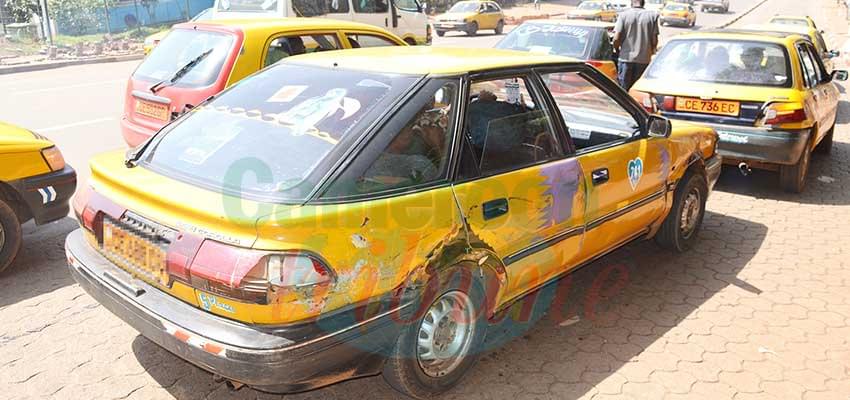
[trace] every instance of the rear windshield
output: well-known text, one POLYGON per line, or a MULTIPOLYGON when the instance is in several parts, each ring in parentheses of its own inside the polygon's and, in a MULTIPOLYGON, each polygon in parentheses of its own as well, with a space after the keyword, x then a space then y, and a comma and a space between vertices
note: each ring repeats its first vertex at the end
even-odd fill
POLYGON ((809 25, 807 21, 803 19, 785 18, 775 18, 770 20, 770 23, 788 25, 803 26, 808 27, 809 25))
POLYGON ((220 74, 223 64, 231 52, 235 39, 232 35, 223 33, 195 30, 176 29, 170 32, 141 64, 133 74, 134 79, 156 82, 172 78, 176 72, 193 60, 208 51, 213 50, 176 82, 173 86, 182 87, 203 87, 214 83, 220 74))
POLYGON ((582 26, 573 26, 562 24, 532 23, 525 23, 512 31, 496 45, 497 48, 515 50, 580 58, 585 58, 588 52, 594 28, 582 26))
POLYGON ((412 76, 359 72, 293 65, 282 62, 241 82, 212 101, 195 109, 185 118, 168 128, 144 157, 149 166, 213 189, 274 200, 302 200, 314 189, 318 179, 313 172, 332 154, 340 154, 334 149, 345 150, 347 146, 337 147, 355 138, 418 79, 412 76))
POLYGON ((667 5, 665 8, 665 10, 672 11, 683 11, 687 10, 687 6, 681 5, 674 5, 670 4, 672 5, 667 5))
POLYGON ((587 10, 596 10, 601 9, 602 6, 601 3, 595 2, 584 2, 580 4, 578 8, 580 9, 587 10))
POLYGON ((788 87, 792 84, 787 53, 783 47, 771 43, 744 41, 714 40, 673 40, 667 44, 653 61, 646 74, 648 78, 661 79, 678 82, 707 82, 740 85, 788 87))
POLYGON ((479 3, 475 2, 460 2, 451 7, 448 11, 452 13, 471 12, 476 12, 479 8, 479 3))
POLYGON ((262 12, 277 11, 277 0, 218 0, 217 10, 221 11, 240 12, 262 12))

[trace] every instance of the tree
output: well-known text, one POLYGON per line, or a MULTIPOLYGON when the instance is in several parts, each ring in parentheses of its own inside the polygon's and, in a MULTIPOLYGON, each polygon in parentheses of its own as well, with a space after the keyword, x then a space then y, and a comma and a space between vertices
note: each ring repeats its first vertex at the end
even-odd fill
POLYGON ((66 32, 77 35, 101 31, 105 27, 104 4, 104 0, 48 0, 48 7, 50 15, 57 27, 61 27, 66 32))
POLYGON ((33 14, 37 14, 39 10, 37 1, 29 0, 5 0, 6 7, 12 20, 15 22, 29 22, 33 14))

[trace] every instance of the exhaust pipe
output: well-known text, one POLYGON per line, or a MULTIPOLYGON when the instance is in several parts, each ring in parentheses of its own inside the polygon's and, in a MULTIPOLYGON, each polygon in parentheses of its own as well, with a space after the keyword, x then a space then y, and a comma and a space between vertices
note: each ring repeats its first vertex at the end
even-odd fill
POLYGON ((224 382, 227 387, 232 391, 236 391, 242 388, 245 384, 240 382, 234 381, 217 374, 213 374, 213 381, 217 383, 224 382))
POLYGON ((744 176, 748 176, 752 171, 748 164, 744 162, 740 162, 738 166, 739 172, 744 176))

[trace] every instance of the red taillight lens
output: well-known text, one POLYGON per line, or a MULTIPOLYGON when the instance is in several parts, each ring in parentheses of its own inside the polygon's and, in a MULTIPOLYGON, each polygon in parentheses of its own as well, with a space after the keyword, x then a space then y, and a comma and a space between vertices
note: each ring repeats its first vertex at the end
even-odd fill
POLYGON ((658 107, 657 102, 654 97, 651 93, 643 92, 632 89, 628 92, 647 112, 654 113, 658 112, 658 107))
POLYGON ((604 63, 600 61, 592 60, 587 60, 586 63, 596 68, 600 68, 603 67, 604 63))
POLYGON ((293 287, 295 288, 300 287, 318 285, 329 283, 332 279, 332 275, 329 269, 323 262, 312 256, 303 254, 293 253, 288 254, 270 255, 267 260, 267 266, 268 276, 270 284, 280 288, 293 287))
POLYGON ((664 96, 663 98, 662 105, 662 109, 671 111, 675 110, 675 97, 671 96, 664 96))
POLYGON ((763 112, 763 116, 760 125, 777 125, 793 123, 799 123, 804 122, 809 118, 801 103, 774 103, 765 108, 763 112))

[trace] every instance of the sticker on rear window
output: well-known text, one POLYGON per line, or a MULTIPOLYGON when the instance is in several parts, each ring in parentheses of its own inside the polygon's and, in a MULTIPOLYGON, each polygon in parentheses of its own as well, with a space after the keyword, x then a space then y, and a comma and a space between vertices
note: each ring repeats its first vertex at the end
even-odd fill
POLYGON ((266 102, 273 103, 290 102, 296 98, 309 87, 305 85, 288 85, 284 86, 272 95, 266 102))

